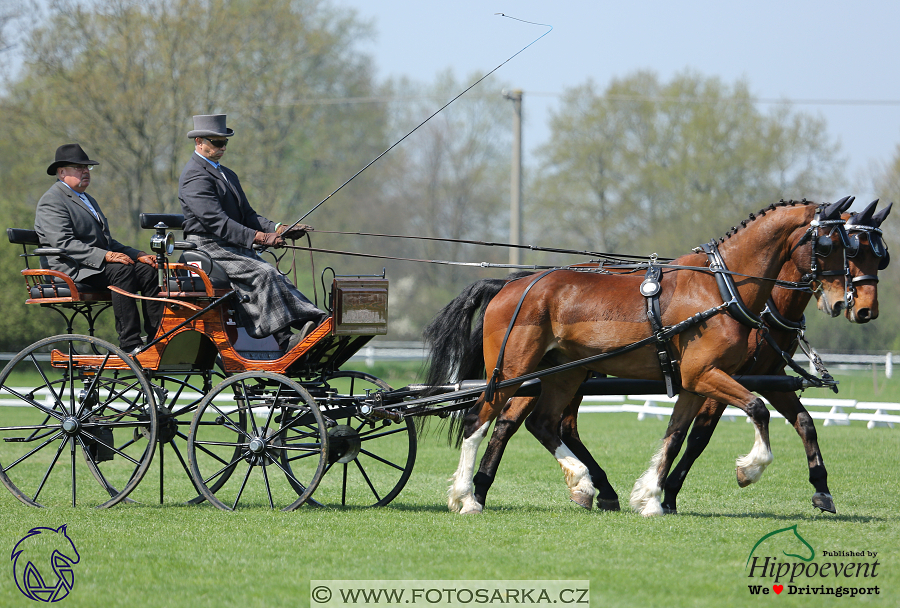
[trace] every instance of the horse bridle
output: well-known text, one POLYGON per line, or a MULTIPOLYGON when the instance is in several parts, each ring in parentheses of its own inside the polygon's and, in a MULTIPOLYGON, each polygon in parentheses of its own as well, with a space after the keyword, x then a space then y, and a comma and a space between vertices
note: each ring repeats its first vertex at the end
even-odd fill
MULTIPOLYGON (((880 228, 862 224, 846 224, 845 229, 849 234, 849 244, 845 249, 845 258, 855 258, 861 250, 860 233, 866 233, 869 245, 874 255, 880 259, 878 270, 883 270, 888 267, 890 260, 889 253, 882 237, 883 233, 880 228)), ((877 285, 879 279, 877 275, 861 275, 850 279, 849 265, 847 271, 847 279, 845 279, 845 301, 847 309, 851 309, 856 293, 855 284, 864 281, 871 281, 877 285)))
POLYGON ((800 282, 807 283, 813 294, 822 290, 820 277, 844 275, 846 284, 850 273, 847 249, 850 245, 850 239, 845 227, 845 220, 840 218, 827 220, 820 219, 823 208, 821 205, 817 211, 806 232, 794 247, 794 251, 808 241, 810 242, 810 270, 801 277, 800 282), (844 263, 843 271, 824 271, 819 269, 818 258, 826 258, 834 251, 833 235, 836 231, 842 244, 844 263), (827 234, 819 234, 819 229, 831 227, 827 234))

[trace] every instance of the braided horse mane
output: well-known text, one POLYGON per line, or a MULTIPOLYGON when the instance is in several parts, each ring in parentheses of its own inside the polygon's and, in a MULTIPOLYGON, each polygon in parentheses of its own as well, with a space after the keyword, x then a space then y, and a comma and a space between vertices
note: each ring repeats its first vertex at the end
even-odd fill
POLYGON ((745 228, 748 224, 759 217, 764 216, 767 212, 776 210, 778 207, 795 206, 799 204, 804 205, 813 205, 818 204, 804 198, 800 201, 790 200, 786 201, 782 199, 776 204, 772 204, 767 207, 762 209, 755 214, 753 213, 749 214, 749 218, 740 222, 740 226, 734 226, 722 237, 718 239, 719 243, 724 243, 725 240, 735 235, 741 228, 745 228))

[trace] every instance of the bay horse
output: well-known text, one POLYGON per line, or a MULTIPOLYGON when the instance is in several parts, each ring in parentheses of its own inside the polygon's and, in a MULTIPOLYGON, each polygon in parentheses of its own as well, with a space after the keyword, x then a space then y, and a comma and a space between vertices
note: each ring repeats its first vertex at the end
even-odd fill
MULTIPOLYGON (((880 226, 890 212, 892 203, 875 214, 877 199, 859 213, 849 216, 846 226, 853 246, 849 267, 851 273, 845 281, 845 316, 853 323, 866 323, 878 317, 877 294, 878 271, 888 267, 889 256, 881 238, 880 226)), ((827 473, 817 440, 817 432, 812 418, 794 392, 759 391, 761 395, 794 427, 804 445, 809 469, 809 480, 815 490, 811 503, 820 510, 835 513, 836 509, 827 482, 827 473)), ((701 455, 726 408, 725 404, 708 398, 702 405, 687 437, 684 454, 665 481, 662 509, 667 513, 677 513, 677 496, 694 461, 701 455)), ((809 292, 782 289, 776 286, 764 314, 770 333, 781 349, 793 355, 805 326, 803 313, 811 297, 809 292)), ((748 337, 747 347, 752 356, 738 373, 750 375, 775 375, 784 373, 785 361, 772 347, 762 341, 755 329, 748 337)), ((801 272, 789 262, 778 277, 788 281, 798 281, 801 272)), ((738 483, 743 488, 753 480, 738 478, 738 483)))
MULTIPOLYGON (((726 309, 709 265, 720 263, 741 278, 730 301, 745 302, 743 311, 761 311, 773 288, 772 281, 789 259, 813 279, 820 305, 828 315, 843 298, 839 255, 818 259, 816 245, 843 250, 847 235, 833 225, 849 204, 845 199, 827 207, 804 202, 775 204, 746 220, 721 240, 720 259, 694 254, 677 259, 674 265, 694 268, 688 272, 668 270, 660 277, 662 318, 667 327, 690 325, 681 332, 669 336, 679 367, 682 388, 662 446, 632 494, 633 502, 644 515, 661 514, 660 491, 669 467, 706 395, 742 408, 756 424, 756 443, 749 457, 748 475, 772 459, 768 441, 768 412, 762 402, 728 375, 744 364, 749 328, 718 312, 726 309)), ((565 408, 571 403, 587 369, 628 378, 660 379, 662 375, 653 344, 629 349, 650 334, 642 295, 639 290, 640 277, 561 270, 540 276, 540 280, 519 280, 506 284, 484 310, 484 361, 496 361, 495 380, 518 378, 544 366, 612 353, 617 355, 543 377, 543 389, 525 425, 558 460, 563 469, 572 498, 581 505, 590 504, 594 494, 593 478, 582 460, 587 453, 577 441, 577 455, 560 436, 560 421, 565 408)), ((499 383, 493 395, 482 394, 465 417, 460 462, 448 495, 451 509, 463 512, 479 512, 484 504, 474 496, 471 475, 478 446, 490 425, 519 386, 499 383)), ((441 315, 460 319, 451 302, 431 326, 440 325, 441 315)), ((434 342, 433 360, 440 360, 444 345, 440 339, 434 342)), ((451 331, 434 331, 434 335, 452 335, 451 331)), ((492 456, 498 463, 502 452, 492 456)))
MULTIPOLYGON (((843 214, 853 247, 848 259, 844 302, 835 304, 831 313, 836 313, 843 307, 850 322, 864 323, 877 318, 877 271, 887 267, 889 255, 881 237, 880 226, 889 213, 891 205, 875 214, 876 200, 858 214, 843 214)), ((784 361, 782 351, 794 352, 802 336, 803 312, 812 294, 803 290, 790 290, 776 287, 763 315, 779 349, 778 353, 760 337, 757 330, 752 331, 748 340, 748 356, 752 361, 739 370, 741 375, 783 375, 784 361)), ((795 394, 767 391, 762 394, 794 427, 804 444, 810 471, 810 481, 816 490, 812 500, 814 506, 824 511, 835 512, 833 500, 827 485, 827 475, 817 441, 816 430, 812 419, 795 394)), ((466 304, 460 309, 475 326, 470 339, 460 341, 454 358, 465 362, 465 367, 457 370, 458 378, 482 377, 484 368, 481 335, 482 317, 476 314, 510 280, 534 275, 534 272, 520 272, 503 279, 484 279, 469 286, 460 297, 466 304)), ((515 397, 506 404, 498 417, 479 469, 474 478, 474 499, 483 506, 507 442, 534 408, 536 397, 515 397)), ((708 399, 702 407, 687 438, 685 453, 678 465, 667 478, 662 506, 665 513, 676 513, 675 498, 692 463, 702 452, 726 406, 708 399)), ((596 492, 598 508, 608 510, 619 510, 618 495, 609 483, 606 474, 583 445, 577 431, 577 414, 582 398, 577 394, 564 412, 560 424, 560 435, 563 441, 587 467, 596 492)), ((779 273, 779 280, 794 282, 800 278, 800 272, 790 260, 779 273)), ((447 366, 432 365, 433 383, 440 383, 449 373, 447 366)), ((463 427, 454 424, 450 432, 457 431, 457 443, 461 442, 463 427)), ((440 324, 426 330, 426 338, 434 342, 434 331, 440 324)), ((751 479, 739 475, 738 483, 744 488, 751 479)), ((456 322, 469 326, 463 318, 456 322)), ((451 343, 448 336, 444 336, 444 343, 451 343)), ((590 508, 590 502, 581 505, 590 508)))

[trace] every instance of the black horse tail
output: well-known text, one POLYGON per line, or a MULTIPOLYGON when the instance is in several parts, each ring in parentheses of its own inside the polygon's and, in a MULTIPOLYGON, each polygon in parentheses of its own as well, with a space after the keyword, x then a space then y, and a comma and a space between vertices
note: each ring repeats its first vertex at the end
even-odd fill
MULTIPOLYGON (((437 386, 455 383, 459 381, 486 377, 483 350, 483 324, 486 307, 509 281, 533 274, 527 271, 518 271, 503 279, 482 279, 466 287, 463 292, 441 310, 422 333, 428 350, 426 386, 437 386)), ((458 448, 462 442, 464 412, 460 410, 454 413, 450 420, 448 440, 458 448)), ((419 417, 417 423, 423 422, 426 418, 419 417)))

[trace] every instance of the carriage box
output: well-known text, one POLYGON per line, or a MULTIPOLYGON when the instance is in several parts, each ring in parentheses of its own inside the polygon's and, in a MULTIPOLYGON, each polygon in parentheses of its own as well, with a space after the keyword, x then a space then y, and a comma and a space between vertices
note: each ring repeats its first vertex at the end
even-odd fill
POLYGON ((388 279, 341 278, 334 279, 332 295, 335 325, 333 331, 334 335, 386 335, 388 328, 388 279))

